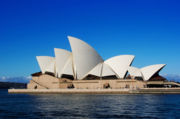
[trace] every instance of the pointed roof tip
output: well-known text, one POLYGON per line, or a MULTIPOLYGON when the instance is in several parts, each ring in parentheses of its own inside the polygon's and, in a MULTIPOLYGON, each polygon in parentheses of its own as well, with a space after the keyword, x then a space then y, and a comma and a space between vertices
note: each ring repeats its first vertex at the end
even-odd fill
POLYGON ((76 40, 77 41, 79 41, 89 45, 89 44, 79 38, 71 36, 67 36, 67 37, 70 43, 71 42, 72 42, 76 40))
POLYGON ((78 38, 71 36, 67 36, 68 39, 78 39, 78 38))
POLYGON ((55 59, 55 57, 51 56, 36 56, 37 61, 38 60, 51 59, 55 59))
POLYGON ((72 42, 75 40, 81 40, 77 38, 72 36, 67 36, 68 39, 71 45, 71 41, 72 42))
POLYGON ((165 64, 153 64, 156 65, 167 65, 165 64))
POLYGON ((162 65, 162 67, 165 67, 167 65, 165 64, 156 64, 158 65, 162 65))
POLYGON ((54 48, 54 50, 57 50, 59 48, 54 48))
POLYGON ((69 36, 69 34, 67 37, 68 39, 72 37, 73 36, 69 36))
POLYGON ((44 57, 55 58, 53 56, 35 56, 38 57, 44 57))
POLYGON ((168 64, 152 64, 154 65, 150 65, 140 68, 141 69, 148 67, 157 66, 164 67, 168 64))
POLYGON ((36 56, 37 61, 38 60, 40 56, 36 56))
POLYGON ((125 55, 131 57, 134 59, 135 57, 135 55, 125 55))
POLYGON ((163 68, 167 65, 165 64, 156 64, 159 65, 163 68))
POLYGON ((54 48, 54 54, 57 50, 57 48, 54 48))
POLYGON ((44 56, 36 56, 36 59, 38 59, 42 57, 46 57, 44 56))
POLYGON ((66 37, 70 38, 68 37, 74 37, 69 35, 66 37))
POLYGON ((135 57, 135 56, 136 55, 125 55, 131 57, 132 57, 133 61, 135 57))
POLYGON ((71 52, 69 50, 58 48, 54 48, 54 52, 60 51, 69 52, 71 52))

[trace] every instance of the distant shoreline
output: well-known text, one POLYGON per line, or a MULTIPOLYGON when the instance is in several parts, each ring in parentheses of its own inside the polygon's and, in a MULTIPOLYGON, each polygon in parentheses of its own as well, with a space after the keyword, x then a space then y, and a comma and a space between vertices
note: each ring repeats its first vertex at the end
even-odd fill
POLYGON ((15 88, 20 89, 24 89, 28 86, 27 85, 26 83, 22 83, 10 82, 0 82, 0 89, 8 89, 15 88))

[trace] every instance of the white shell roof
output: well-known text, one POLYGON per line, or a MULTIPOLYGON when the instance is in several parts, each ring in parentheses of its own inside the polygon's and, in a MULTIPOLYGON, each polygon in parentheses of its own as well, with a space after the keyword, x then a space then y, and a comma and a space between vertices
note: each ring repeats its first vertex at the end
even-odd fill
POLYGON ((62 76, 64 67, 65 67, 65 65, 69 58, 71 58, 71 52, 67 51, 67 50, 55 48, 54 50, 55 54, 56 68, 56 76, 58 76, 60 78, 62 76))
POLYGON ((54 57, 44 56, 38 56, 36 57, 39 65, 42 72, 43 73, 47 72, 45 71, 52 72, 54 73, 54 64, 55 60, 54 57))
POLYGON ((111 69, 112 68, 107 65, 108 64, 103 63, 102 72, 102 77, 115 75, 117 74, 111 69))
POLYGON ((48 64, 45 70, 47 72, 49 72, 54 73, 55 71, 55 57, 54 60, 51 61, 49 65, 48 64))
POLYGON ((103 63, 100 63, 94 67, 88 74, 94 75, 100 77, 101 77, 102 67, 103 63))
POLYGON ((109 65, 112 69, 117 75, 119 78, 124 78, 126 73, 134 58, 134 56, 132 55, 119 55, 121 56, 116 56, 109 59, 105 61, 105 64, 109 65))
POLYGON ((147 66, 143 68, 141 68, 141 71, 143 75, 143 79, 146 81, 150 79, 153 75, 157 73, 163 68, 164 68, 165 64, 155 64, 157 65, 153 65, 147 66))
POLYGON ((72 54, 67 61, 64 67, 62 74, 65 74, 74 76, 73 69, 72 58, 72 54))
POLYGON ((129 66, 128 71, 131 76, 138 77, 142 77, 142 75, 141 70, 135 67, 130 67, 129 66))
POLYGON ((94 75, 99 77, 103 77, 108 76, 116 75, 114 72, 107 64, 103 63, 99 63, 98 65, 91 70, 88 74, 94 75))
POLYGON ((88 73, 89 72, 98 64, 102 62, 103 62, 103 60, 99 54, 89 45, 83 41, 74 37, 68 36, 69 41, 71 46, 73 57, 73 65, 77 80, 78 79, 83 79, 88 73))

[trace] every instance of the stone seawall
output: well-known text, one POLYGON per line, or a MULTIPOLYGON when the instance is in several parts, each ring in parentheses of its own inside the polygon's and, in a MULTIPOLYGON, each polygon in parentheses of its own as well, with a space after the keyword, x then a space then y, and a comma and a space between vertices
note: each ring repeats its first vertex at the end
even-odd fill
POLYGON ((142 94, 140 93, 147 94, 180 94, 180 88, 141 88, 143 89, 139 89, 138 92, 138 93, 142 94))
POLYGON ((124 89, 10 89, 9 88, 8 93, 17 93, 34 94, 180 94, 180 88, 145 88, 136 90, 124 89))
POLYGON ((129 93, 129 89, 9 89, 8 92, 11 93, 26 93, 41 94, 107 94, 105 93, 110 94, 125 94, 129 93))

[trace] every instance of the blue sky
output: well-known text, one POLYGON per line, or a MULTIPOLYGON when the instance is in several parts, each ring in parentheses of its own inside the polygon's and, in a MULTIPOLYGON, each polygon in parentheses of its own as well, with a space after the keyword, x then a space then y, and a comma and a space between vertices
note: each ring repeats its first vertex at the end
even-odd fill
POLYGON ((0 3, 0 76, 8 76, 13 77, 24 76, 28 76, 32 73, 36 72, 40 70, 35 57, 41 55, 54 56, 54 48, 62 48, 70 50, 69 43, 67 39, 67 34, 81 39, 88 43, 98 51, 101 56, 105 59, 118 55, 125 54, 132 54, 136 56, 132 65, 138 67, 143 67, 147 65, 163 63, 168 65, 162 70, 161 74, 173 74, 180 75, 180 28, 180 2, 173 0, 123 0, 125 1, 117 0, 43 0, 1 0, 0 3))

